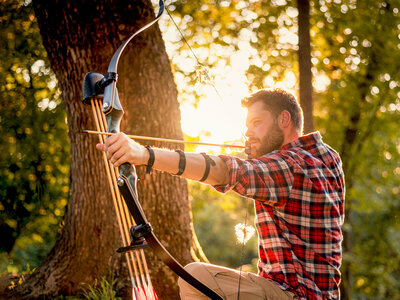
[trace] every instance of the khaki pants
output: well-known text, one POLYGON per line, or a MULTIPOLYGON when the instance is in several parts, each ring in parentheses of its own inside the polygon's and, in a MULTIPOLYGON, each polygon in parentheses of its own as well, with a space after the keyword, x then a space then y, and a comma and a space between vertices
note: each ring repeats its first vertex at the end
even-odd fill
MULTIPOLYGON (((274 282, 252 273, 242 272, 235 270, 215 265, 194 262, 187 265, 185 269, 191 274, 210 288, 227 300, 271 300, 292 300, 297 298, 293 293, 283 290, 274 282), (239 276, 241 277, 240 282, 240 294, 238 299, 238 288, 239 276)), ((190 285, 180 278, 179 278, 178 282, 180 289, 180 295, 182 300, 209 299, 209 298, 190 285)))

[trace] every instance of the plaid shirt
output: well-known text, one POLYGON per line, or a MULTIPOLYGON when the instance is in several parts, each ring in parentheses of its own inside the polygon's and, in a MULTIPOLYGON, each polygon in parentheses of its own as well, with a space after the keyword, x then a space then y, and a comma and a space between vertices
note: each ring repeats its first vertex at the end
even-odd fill
POLYGON ((344 218, 344 195, 345 191, 344 176, 339 155, 327 145, 323 143, 319 131, 297 139, 268 154, 256 159, 245 160, 230 156, 221 155, 229 170, 230 182, 227 186, 214 186, 218 191, 225 192, 231 189, 240 194, 255 200, 256 224, 259 235, 259 275, 274 281, 283 289, 293 292, 301 299, 339 299, 340 267, 342 254, 341 243, 343 238, 341 229, 344 218))

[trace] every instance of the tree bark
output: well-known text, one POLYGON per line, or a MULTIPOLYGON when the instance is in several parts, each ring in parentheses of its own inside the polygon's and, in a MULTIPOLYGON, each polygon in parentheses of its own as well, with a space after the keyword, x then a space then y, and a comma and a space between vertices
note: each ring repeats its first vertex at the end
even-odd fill
POLYGON ((304 115, 304 133, 308 133, 314 131, 313 108, 312 85, 311 58, 310 33, 309 16, 310 7, 309 0, 298 0, 298 10, 299 12, 298 21, 299 48, 298 52, 299 60, 299 68, 300 102, 304 115))
MULTIPOLYGON (((88 72, 105 73, 113 53, 134 31, 154 19, 154 10, 149 1, 88 0, 74 1, 56 1, 34 0, 33 4, 45 47, 62 93, 68 121, 69 137, 71 145, 71 196, 61 234, 54 247, 40 266, 15 291, 15 297, 33 298, 46 297, 57 294, 69 295, 78 293, 104 275, 112 273, 116 276, 120 292, 128 298, 130 287, 124 257, 115 255, 115 249, 122 245, 100 152, 94 148, 98 138, 81 133, 85 129, 94 129, 90 107, 83 104, 81 88, 84 74, 88 72)), ((119 75, 118 86, 120 98, 125 111, 120 130, 129 133, 181 139, 182 135, 176 89, 160 31, 156 25, 137 36, 127 47, 120 60, 118 71, 119 75)), ((184 264, 193 260, 192 253, 201 253, 195 243, 186 182, 179 178, 156 172, 149 178, 143 176, 143 170, 139 167, 139 198, 156 234, 176 258, 184 264)), ((178 299, 177 277, 154 256, 151 250, 146 250, 147 262, 149 266, 153 284, 160 299, 178 299)))

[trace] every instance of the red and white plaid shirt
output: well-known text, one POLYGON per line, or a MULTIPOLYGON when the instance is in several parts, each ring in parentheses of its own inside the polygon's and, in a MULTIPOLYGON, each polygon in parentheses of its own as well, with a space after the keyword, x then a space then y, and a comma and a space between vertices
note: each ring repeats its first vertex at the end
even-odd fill
POLYGON ((229 168, 230 182, 227 186, 214 186, 218 191, 225 192, 231 189, 240 194, 255 200, 256 224, 259 235, 259 275, 274 281, 283 289, 293 292, 301 299, 339 299, 340 268, 342 255, 341 243, 343 238, 341 229, 344 219, 344 201, 345 189, 344 176, 339 155, 327 145, 323 143, 319 131, 297 139, 268 154, 256 159, 245 160, 230 156, 220 155, 229 168))

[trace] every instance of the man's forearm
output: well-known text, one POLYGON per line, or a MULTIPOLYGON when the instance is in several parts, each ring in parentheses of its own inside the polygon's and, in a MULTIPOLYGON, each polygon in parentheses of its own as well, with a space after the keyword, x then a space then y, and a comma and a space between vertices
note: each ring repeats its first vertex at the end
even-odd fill
MULTIPOLYGON (((171 150, 163 149, 153 148, 154 154, 154 161, 153 168, 162 171, 174 174, 178 173, 180 157, 179 153, 171 150)), ((182 175, 181 176, 189 179, 198 181, 203 178, 206 168, 206 161, 202 154, 196 153, 185 153, 186 166, 182 175)), ((208 176, 203 182, 212 185, 225 185, 229 183, 229 174, 226 165, 222 159, 217 156, 209 156, 215 163, 214 167, 211 163, 209 167, 210 168, 208 176)))
MULTIPOLYGON (((101 151, 105 151, 108 158, 113 165, 117 167, 124 163, 129 163, 139 165, 144 165, 148 164, 151 150, 154 155, 154 159, 153 168, 162 171, 168 172, 172 174, 177 174, 179 170, 179 166, 181 158, 178 152, 165 149, 152 148, 150 150, 132 140, 123 133, 118 133, 109 137, 104 144, 97 144, 96 148, 101 151)), ((226 165, 222 159, 217 156, 206 156, 196 153, 185 153, 183 159, 186 161, 184 171, 180 176, 190 179, 203 182, 212 185, 225 185, 229 183, 229 173, 226 165)))

